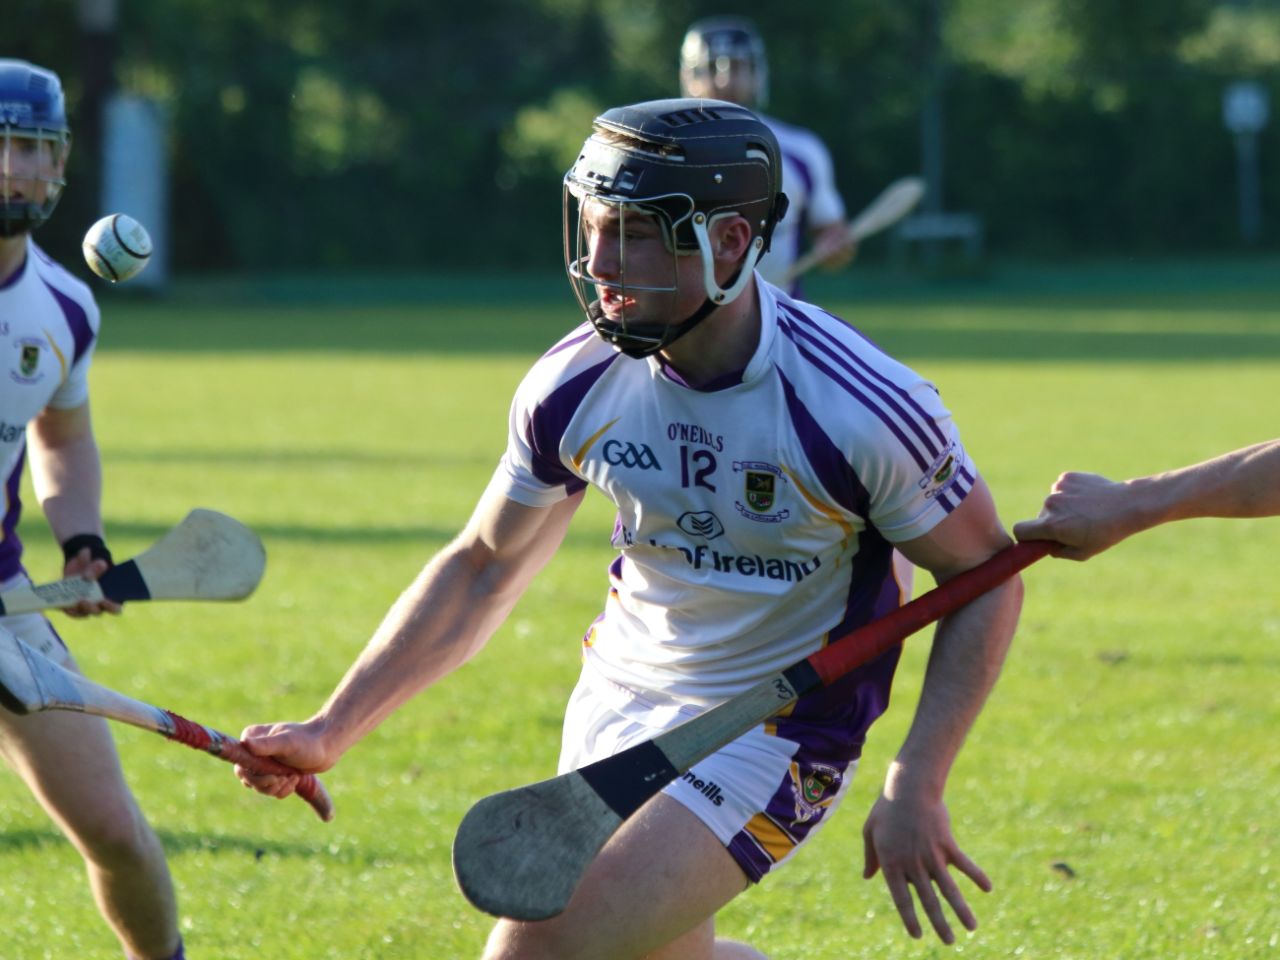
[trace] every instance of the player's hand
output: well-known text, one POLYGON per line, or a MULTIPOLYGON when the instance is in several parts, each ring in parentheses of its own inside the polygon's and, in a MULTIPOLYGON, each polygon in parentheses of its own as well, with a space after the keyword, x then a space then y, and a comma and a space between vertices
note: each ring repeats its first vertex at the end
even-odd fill
POLYGON ((921 939, 923 932, 916 911, 912 890, 940 939, 949 946, 956 940, 941 905, 944 900, 967 930, 976 930, 977 922, 949 869, 954 866, 985 892, 992 890, 991 882, 979 866, 960 850, 952 834, 948 814, 942 801, 931 802, 909 795, 890 799, 883 793, 872 809, 863 830, 865 859, 864 878, 869 879, 881 871, 906 930, 914 938, 921 939))
MULTIPOLYGON (((327 749, 323 723, 315 720, 305 723, 281 723, 247 726, 240 736, 241 744, 252 754, 262 757, 269 757, 305 773, 320 773, 331 768, 338 758, 327 749)), ((234 770, 243 784, 269 796, 284 798, 294 793, 299 780, 298 776, 278 776, 255 773, 237 764, 234 770)))
MULTIPOLYGON (((76 554, 68 559, 64 565, 63 576, 67 578, 78 577, 92 581, 98 580, 110 567, 110 563, 104 558, 93 559, 89 547, 84 547, 76 554)), ((106 599, 99 601, 82 600, 70 607, 63 608, 63 612, 72 618, 81 618, 99 615, 103 613, 120 614, 123 605, 106 599)))
POLYGON ((823 268, 832 271, 842 269, 852 262, 858 250, 858 244, 847 224, 842 222, 821 229, 814 238, 813 249, 823 268))
POLYGON ((1061 475, 1054 484, 1036 519, 1022 521, 1014 525, 1014 534, 1019 540, 1042 539, 1057 541, 1061 546, 1051 549, 1051 556, 1083 561, 1109 548, 1141 528, 1141 521, 1136 509, 1137 505, 1128 484, 1112 481, 1098 474, 1069 472, 1061 475))

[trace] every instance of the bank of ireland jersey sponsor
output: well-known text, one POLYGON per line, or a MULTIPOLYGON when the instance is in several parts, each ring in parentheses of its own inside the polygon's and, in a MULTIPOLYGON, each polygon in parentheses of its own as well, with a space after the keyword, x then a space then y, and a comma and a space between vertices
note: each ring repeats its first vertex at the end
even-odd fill
MULTIPOLYGON (((791 435, 778 382, 767 376, 716 393, 700 393, 657 378, 644 389, 632 378, 645 367, 633 363, 602 380, 585 399, 565 440, 582 475, 612 498, 619 508, 613 543, 625 558, 612 567, 613 596, 596 631, 591 654, 603 660, 607 677, 672 691, 680 675, 694 670, 707 697, 727 695, 771 669, 784 666, 819 643, 824 615, 828 624, 838 617, 847 592, 849 529, 832 522, 831 511, 815 501, 798 441, 791 435)), ((679 692, 697 697, 692 687, 679 692)))

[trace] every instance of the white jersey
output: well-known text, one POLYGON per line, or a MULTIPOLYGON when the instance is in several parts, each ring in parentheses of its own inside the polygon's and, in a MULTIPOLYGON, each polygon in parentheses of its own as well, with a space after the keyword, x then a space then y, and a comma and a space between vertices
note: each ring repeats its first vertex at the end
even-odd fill
POLYGON ((610 588, 604 611, 585 636, 587 666, 629 691, 651 691, 699 705, 719 702, 822 647, 828 631, 842 632, 883 614, 901 602, 892 572, 890 543, 923 536, 961 502, 977 479, 934 386, 889 357, 842 321, 757 279, 763 325, 756 353, 740 375, 705 389, 691 389, 657 357, 637 361, 618 353, 584 324, 542 357, 525 377, 512 404, 507 451, 492 483, 513 501, 547 507, 591 484, 602 490, 618 508, 612 544, 620 553, 609 569, 610 588))
POLYGON ((101 316, 88 286, 57 264, 28 237, 26 261, 16 274, 0 285, 0 476, 5 484, 5 511, 0 527, 0 579, 8 579, 20 570, 21 544, 16 535, 20 509, 19 490, 26 450, 26 426, 45 406, 70 409, 88 402, 87 374, 96 341, 101 316))
POLYGON ((805 129, 789 125, 770 117, 760 116, 777 137, 782 155, 782 189, 790 200, 789 210, 775 230, 769 251, 757 267, 766 280, 785 289, 789 288, 788 273, 805 248, 809 232, 846 220, 845 205, 836 188, 832 161, 828 149, 816 135, 805 129))

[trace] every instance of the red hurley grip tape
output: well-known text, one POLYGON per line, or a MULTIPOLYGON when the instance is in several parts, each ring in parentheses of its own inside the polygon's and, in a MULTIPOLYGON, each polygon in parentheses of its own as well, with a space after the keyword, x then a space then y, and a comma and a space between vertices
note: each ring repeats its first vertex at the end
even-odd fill
POLYGON ((808 662, 818 674, 824 687, 857 667, 881 655, 921 628, 951 613, 997 586, 1021 570, 1047 555, 1056 544, 1052 541, 1028 540, 1005 548, 987 560, 884 616, 835 640, 808 658, 808 662))
POLYGON ((295 788, 296 793, 311 805, 324 821, 333 819, 333 808, 331 799, 321 783, 313 774, 304 773, 269 757, 260 757, 249 752, 237 739, 189 720, 169 710, 163 710, 174 726, 173 732, 165 735, 170 739, 212 754, 260 773, 281 776, 296 776, 300 778, 295 788))
POLYGON ((174 724, 174 733, 168 734, 169 738, 197 749, 209 751, 213 741, 206 728, 166 709, 164 712, 174 724))

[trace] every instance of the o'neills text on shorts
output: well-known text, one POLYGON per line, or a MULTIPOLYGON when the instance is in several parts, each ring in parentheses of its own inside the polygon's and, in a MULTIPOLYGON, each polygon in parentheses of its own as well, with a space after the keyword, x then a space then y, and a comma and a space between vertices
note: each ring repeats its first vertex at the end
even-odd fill
POLYGON ((716 783, 699 779, 694 772, 690 770, 681 779, 688 783, 696 790, 705 796, 717 807, 722 806, 724 799, 722 791, 716 783))

